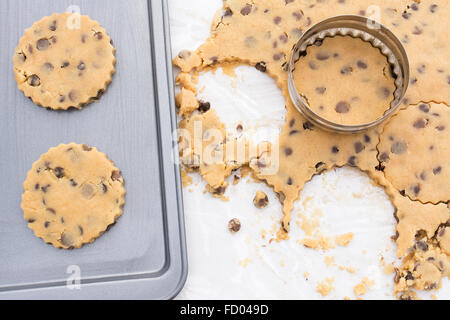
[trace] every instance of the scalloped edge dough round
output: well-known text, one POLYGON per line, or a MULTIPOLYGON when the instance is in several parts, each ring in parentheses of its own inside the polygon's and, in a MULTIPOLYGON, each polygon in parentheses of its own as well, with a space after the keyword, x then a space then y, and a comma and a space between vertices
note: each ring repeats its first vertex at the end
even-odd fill
POLYGON ((74 143, 70 143, 51 148, 34 163, 25 180, 21 207, 24 213, 24 217, 28 222, 28 227, 33 230, 35 235, 57 248, 70 249, 79 248, 88 243, 92 242, 104 233, 122 214, 122 208, 125 203, 125 194, 124 181, 120 171, 106 155, 95 148, 74 143))
POLYGON ((13 61, 15 77, 19 89, 38 106, 56 110, 74 108, 80 109, 84 106, 99 99, 112 81, 112 77, 115 72, 115 49, 107 32, 98 22, 85 15, 79 15, 80 28, 71 30, 68 27, 68 22, 74 22, 77 17, 69 13, 56 13, 40 20, 27 29, 15 50, 13 61))

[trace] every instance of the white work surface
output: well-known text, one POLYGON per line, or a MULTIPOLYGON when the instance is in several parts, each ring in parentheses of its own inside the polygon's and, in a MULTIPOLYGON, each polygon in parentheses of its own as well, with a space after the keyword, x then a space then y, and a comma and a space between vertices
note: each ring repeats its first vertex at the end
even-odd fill
MULTIPOLYGON (((354 287, 367 277, 375 282, 362 299, 393 299, 393 274, 386 275, 381 261, 383 256, 385 263, 399 262, 395 255, 396 247, 390 238, 395 232, 394 209, 383 189, 372 184, 368 176, 354 168, 340 168, 313 178, 302 191, 292 214, 290 240, 268 243, 278 229, 281 216, 281 206, 273 191, 265 185, 246 178, 236 185, 230 185, 225 194, 230 199, 227 203, 204 192, 205 184, 198 174, 191 174, 194 183, 184 189, 184 201, 189 269, 186 285, 176 299, 332 299, 355 298, 354 287), (321 225, 317 228, 323 236, 331 237, 351 232, 355 235, 349 246, 338 246, 327 251, 307 249, 298 241, 307 237, 304 232, 297 224, 299 213, 319 221, 321 225), (253 198, 257 190, 263 190, 269 197, 269 205, 264 209, 257 209, 253 204, 253 198), (317 284, 327 278, 332 278, 333 289, 325 298, 316 290, 317 284), (237 234, 231 234, 227 228, 228 220, 238 218, 243 226, 237 234), (351 273, 341 267, 355 269, 351 273)), ((285 110, 284 98, 271 78, 251 67, 243 66, 236 69, 237 78, 223 74, 222 69, 201 75, 199 85, 199 98, 209 101, 228 128, 235 128, 238 123, 262 140, 278 132, 284 122, 285 110)), ((171 34, 173 55, 184 49, 194 50, 208 38, 213 17, 222 4, 222 0, 169 0, 171 34)), ((439 298, 450 298, 450 286, 445 278, 442 290, 433 293, 439 298)), ((418 293, 421 298, 429 298, 430 294, 418 293)))

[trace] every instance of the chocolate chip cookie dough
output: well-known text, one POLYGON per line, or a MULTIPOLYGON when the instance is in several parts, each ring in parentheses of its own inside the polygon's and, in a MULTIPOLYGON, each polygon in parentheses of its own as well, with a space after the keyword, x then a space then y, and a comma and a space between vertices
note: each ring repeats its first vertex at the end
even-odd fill
POLYGON ((428 103, 422 103, 409 107, 399 112, 385 125, 378 148, 380 152, 378 157, 387 179, 403 194, 414 200, 419 200, 424 203, 429 202, 435 203, 448 201, 450 197, 449 183, 450 179, 450 164, 448 160, 450 153, 450 141, 448 131, 450 127, 450 108, 444 104, 428 103))
POLYGON ((43 107, 54 109, 82 108, 86 104, 98 100, 105 91, 115 71, 115 49, 110 38, 105 29, 101 27, 97 21, 92 20, 87 16, 75 16, 69 13, 61 13, 46 17, 32 25, 32 27, 26 30, 15 51, 13 59, 15 78, 19 89, 36 104, 43 107), (79 19, 79 26, 76 20, 79 19))
POLYGON ((369 123, 381 117, 390 108, 390 104, 394 97, 395 86, 393 78, 390 73, 390 66, 386 57, 369 43, 357 38, 353 38, 349 36, 336 36, 332 38, 328 37, 307 48, 306 55, 296 62, 293 75, 296 88, 304 98, 315 113, 332 122, 347 125, 355 125, 369 123))
POLYGON ((120 171, 105 155, 93 147, 71 143, 60 145, 56 148, 52 148, 37 161, 33 165, 24 183, 24 193, 22 197, 22 208, 29 227, 34 231, 35 235, 57 248, 71 249, 80 247, 87 243, 91 243, 102 234, 121 216, 125 193, 124 182, 120 171))
MULTIPOLYGON (((313 176, 335 167, 354 166, 365 172, 377 183, 385 189, 395 207, 396 233, 393 237, 397 244, 397 254, 404 260, 394 281, 399 298, 412 297, 411 289, 428 290, 439 288, 441 277, 449 276, 446 267, 450 259, 442 250, 447 240, 446 231, 440 237, 438 231, 447 226, 450 220, 448 185, 445 173, 449 166, 448 147, 448 135, 442 135, 442 126, 447 127, 450 98, 448 35, 440 30, 448 27, 449 2, 440 0, 382 0, 374 2, 369 0, 227 0, 213 22, 211 37, 194 52, 184 52, 174 59, 174 63, 185 73, 197 73, 231 62, 250 65, 274 78, 286 101, 286 120, 279 137, 279 164, 277 173, 264 174, 265 163, 259 158, 233 164, 232 170, 210 166, 199 171, 205 180, 221 187, 221 191, 228 186, 226 179, 237 168, 248 165, 259 180, 266 182, 278 194, 284 213, 276 240, 288 239, 292 210, 302 188, 313 176), (335 134, 319 129, 304 119, 291 103, 287 86, 287 65, 292 47, 310 26, 326 18, 342 14, 354 14, 366 16, 379 21, 392 30, 404 43, 411 64, 412 80, 404 102, 404 109, 387 124, 383 124, 366 132, 352 135, 335 134), (421 156, 433 144, 434 153, 421 156), (420 109, 422 104, 429 107, 428 113, 420 109), (391 123, 404 119, 398 128, 391 123), (396 140, 404 141, 406 148, 400 144, 395 144, 396 140), (420 184, 419 192, 415 192, 416 184, 420 184), (382 153, 389 152, 389 161, 382 153), (440 115, 433 118, 433 112, 440 115), (420 156, 414 157, 416 150, 420 156), (432 268, 432 263, 439 272, 432 268)), ((392 86, 386 83, 387 90, 356 92, 363 101, 383 100, 383 95, 386 91, 386 103, 391 101, 392 86)), ((374 65, 368 55, 358 57, 351 67, 361 75, 374 65)), ((305 75, 305 83, 311 86, 312 97, 321 99, 320 92, 326 92, 315 82, 308 83, 305 75)), ((180 124, 180 128, 200 117, 195 109, 191 115, 187 114, 180 124)), ((367 77, 372 81, 383 80, 377 76, 380 69, 384 75, 390 75, 389 71, 382 67, 367 77)), ((208 125, 226 131, 225 127, 215 115, 214 122, 206 121, 208 125)), ((355 113, 352 122, 365 123, 364 113, 355 113)), ((315 48, 315 61, 321 49, 327 47, 323 45, 315 48)), ((338 74, 328 80, 339 81, 341 65, 338 74)), ((329 66, 327 74, 338 66, 329 66)), ((336 108, 339 101, 328 104, 336 108)), ((302 70, 298 65, 296 71, 299 75, 302 70)), ((332 62, 332 56, 322 61, 332 62)), ((340 110, 348 109, 341 104, 340 110)), ((352 112, 351 103, 348 113, 352 112)))

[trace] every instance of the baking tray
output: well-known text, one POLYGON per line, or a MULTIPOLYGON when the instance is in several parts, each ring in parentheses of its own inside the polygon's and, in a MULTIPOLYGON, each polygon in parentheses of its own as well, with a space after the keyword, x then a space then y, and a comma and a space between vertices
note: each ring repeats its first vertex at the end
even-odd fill
POLYGON ((0 5, 0 28, 2 35, 0 55, 0 209, 0 299, 166 299, 174 297, 183 287, 187 273, 183 210, 179 168, 173 160, 172 132, 176 128, 167 4, 161 0, 1 0, 0 5), (23 217, 20 205, 23 189, 22 185, 28 171, 36 160, 51 147, 70 142, 84 143, 97 147, 108 155, 122 171, 127 191, 124 213, 115 225, 93 243, 76 250, 58 250, 34 236, 23 217), (15 48, 25 29, 45 16, 64 11, 71 5, 79 6, 82 14, 87 14, 106 28, 117 50, 116 73, 110 86, 99 102, 87 106, 82 110, 52 111, 36 106, 17 89, 12 68, 12 58, 15 48), (72 289, 66 285, 74 268, 81 270, 81 289, 72 289))

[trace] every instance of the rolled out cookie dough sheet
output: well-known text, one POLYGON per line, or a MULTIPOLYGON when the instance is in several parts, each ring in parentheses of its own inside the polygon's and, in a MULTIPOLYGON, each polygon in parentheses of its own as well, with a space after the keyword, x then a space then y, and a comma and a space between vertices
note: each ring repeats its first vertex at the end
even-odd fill
MULTIPOLYGON (((286 241, 268 244, 268 240, 273 236, 281 215, 279 202, 271 189, 261 184, 241 182, 229 188, 225 194, 231 202, 223 202, 203 193, 205 185, 198 175, 192 175, 193 184, 184 189, 185 208, 190 266, 187 283, 179 298, 323 298, 317 291, 317 284, 329 277, 334 278, 334 289, 326 298, 355 298, 353 287, 360 283, 364 277, 372 278, 376 283, 363 298, 381 298, 392 297, 393 274, 385 275, 379 261, 382 254, 388 264, 395 259, 395 245, 388 239, 394 231, 395 222, 392 218, 392 208, 382 189, 373 187, 368 177, 355 169, 338 169, 316 178, 306 185, 300 200, 296 202, 291 225, 292 238, 286 241), (322 211, 326 217, 324 225, 331 219, 330 215, 355 206, 354 199, 361 199, 362 214, 374 214, 374 219, 356 219, 352 216, 342 220, 349 228, 333 228, 322 231, 328 236, 354 232, 354 239, 347 247, 337 248, 339 253, 307 249, 297 243, 307 236, 305 231, 296 224, 303 219, 296 217, 300 208, 307 215, 313 216, 322 211), (253 197, 257 190, 263 190, 269 197, 269 206, 263 210, 256 209, 253 204, 253 197), (233 218, 239 218, 242 224, 241 231, 233 236, 227 230, 227 222, 233 218), (358 241, 358 231, 369 229, 367 240, 358 241), (345 190, 351 197, 344 200, 338 190, 345 190), (323 208, 317 199, 325 199, 329 206, 323 208), (373 204, 370 211, 365 209, 368 202, 373 204), (352 274, 352 258, 357 271, 352 274), (339 266, 349 269, 343 273, 339 266), (309 196, 318 198, 311 202, 309 196), (362 195, 360 190, 367 190, 362 195), (363 225, 369 221, 370 225, 363 225)), ((194 37, 175 37, 173 53, 177 53, 182 49, 195 50, 209 35, 210 24, 205 17, 213 17, 217 9, 221 7, 221 1, 195 1, 188 10, 182 0, 170 0, 169 4, 172 32, 176 34, 188 30, 194 37), (198 39, 203 34, 204 39, 198 39)), ((210 72, 203 76, 199 82, 209 87, 203 90, 214 93, 202 96, 208 98, 224 123, 232 128, 236 125, 233 116, 226 117, 228 111, 225 104, 213 102, 224 100, 230 85, 229 81, 220 82, 210 72)), ((248 109, 248 114, 242 110, 242 122, 252 121, 257 113, 262 118, 272 110, 256 97, 247 95, 238 90, 235 95, 241 95, 261 107, 248 109)), ((255 75, 243 70, 244 84, 266 77, 263 73, 255 75)), ((449 297, 448 280, 443 278, 443 288, 435 294, 439 297, 449 297)), ((273 83, 267 82, 267 91, 276 91, 273 83)), ((239 78, 233 86, 239 88, 239 78)))

